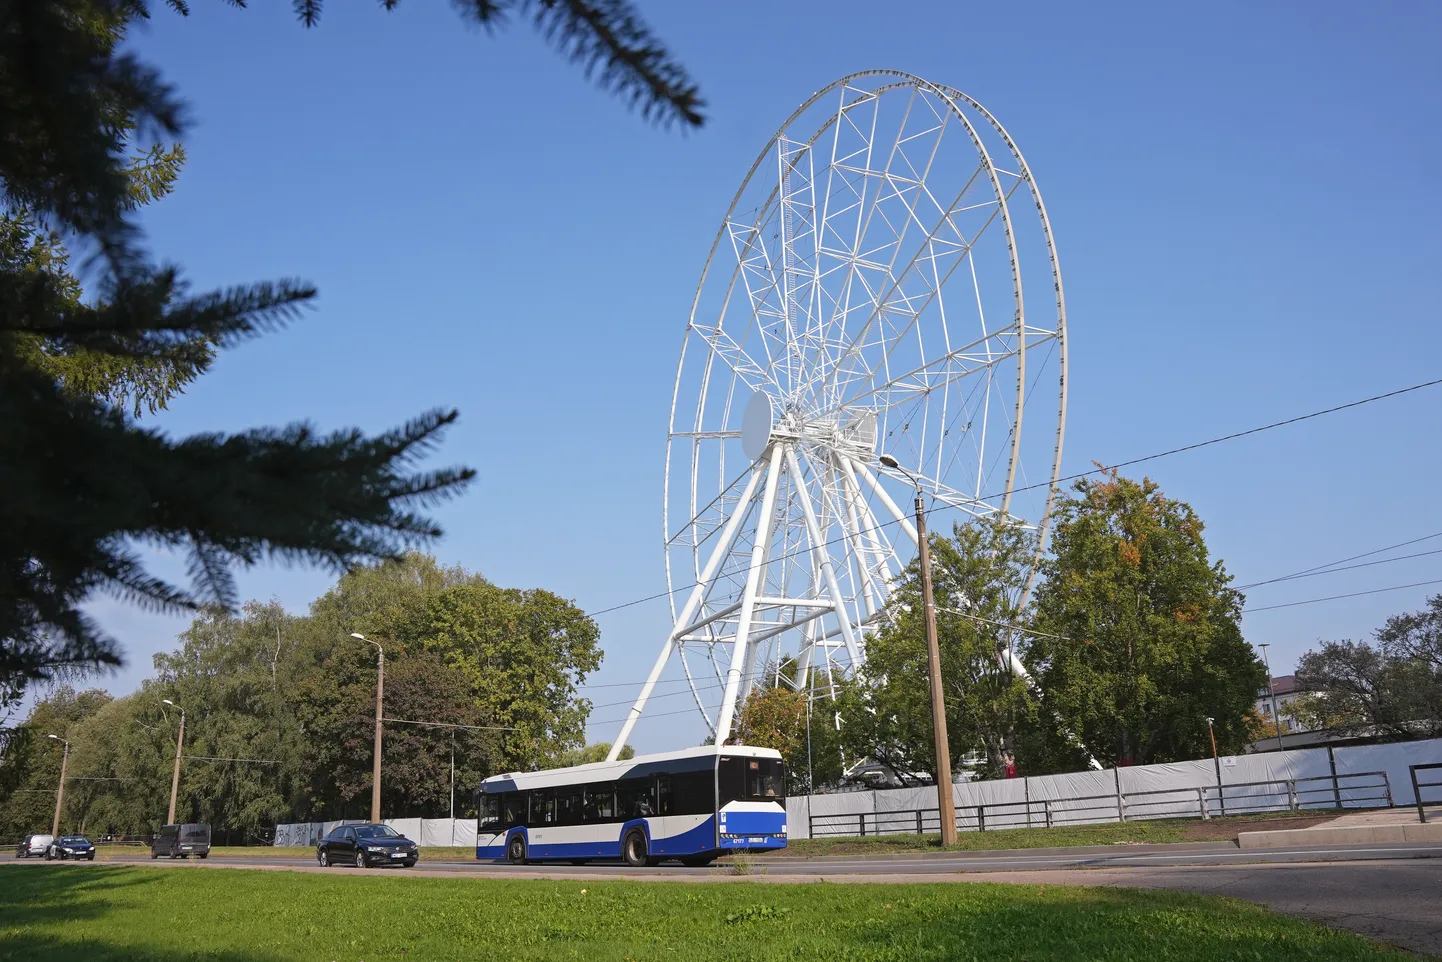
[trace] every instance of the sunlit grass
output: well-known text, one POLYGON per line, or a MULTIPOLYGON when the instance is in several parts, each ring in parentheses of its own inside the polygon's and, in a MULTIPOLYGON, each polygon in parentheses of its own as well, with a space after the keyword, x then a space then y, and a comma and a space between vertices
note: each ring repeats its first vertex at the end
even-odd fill
POLYGON ((1064 960, 1400 960, 1408 957, 1361 940, 1227 899, 1157 891, 995 884, 907 885, 727 882, 705 883, 452 879, 372 875, 99 866, 84 865, 0 866, 0 961, 178 962, 203 959, 225 962, 374 962, 477 959, 698 960, 1064 960))

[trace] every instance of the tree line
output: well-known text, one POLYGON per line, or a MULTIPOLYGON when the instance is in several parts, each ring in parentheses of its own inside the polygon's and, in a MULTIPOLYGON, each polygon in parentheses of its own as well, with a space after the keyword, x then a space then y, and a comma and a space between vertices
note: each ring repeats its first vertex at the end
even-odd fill
MULTIPOLYGON (((1031 584, 1036 533, 999 519, 973 519, 931 536, 934 592, 949 745, 955 757, 971 756, 980 777, 1077 771, 1094 759, 1106 767, 1201 757, 1209 751, 1212 731, 1222 752, 1238 752, 1255 735, 1254 699, 1267 680, 1263 663, 1241 632, 1242 599, 1221 562, 1210 559, 1201 521, 1187 503, 1167 497, 1154 482, 1109 473, 1079 481, 1058 506, 1050 548, 1031 584), (1026 685, 1008 666, 1014 654, 1036 682, 1026 685)), ((771 743, 786 754, 796 788, 807 770, 817 786, 834 782, 846 768, 864 759, 879 763, 904 785, 934 778, 935 760, 919 570, 915 561, 899 576, 890 622, 866 639, 866 667, 855 677, 808 680, 834 696, 825 711, 806 707, 806 694, 795 690, 795 666, 777 666, 740 712, 741 727, 755 744, 771 743)))
POLYGON ((598 626, 574 604, 544 589, 509 589, 415 552, 400 560, 354 570, 298 617, 275 603, 248 602, 238 614, 206 610, 180 635, 178 648, 154 657, 155 674, 124 698, 64 685, 36 705, 0 760, 0 830, 13 835, 48 825, 59 775, 60 745, 45 736, 57 733, 71 742, 63 826, 94 833, 154 831, 167 809, 179 714, 165 699, 186 712, 185 747, 176 818, 210 823, 238 839, 258 839, 277 823, 368 816, 377 671, 376 649, 351 635, 357 633, 385 647, 382 809, 386 816, 444 817, 450 812, 453 761, 456 815, 473 814, 472 794, 486 775, 601 759, 609 746, 584 746, 584 731, 591 704, 578 690, 601 663, 598 626))
MULTIPOLYGON (((970 756, 977 778, 1079 771, 1093 758, 1105 767, 1196 759, 1216 751, 1234 755, 1273 730, 1255 703, 1267 687, 1267 668, 1240 628, 1244 598, 1221 562, 1210 558, 1202 522, 1190 506, 1165 495, 1154 482, 1107 473, 1079 481, 1058 506, 1052 543, 1032 592, 1027 590, 1034 535, 1011 524, 977 518, 930 537, 949 746, 955 758, 970 756), (1007 652, 1015 653, 1037 684, 1028 686, 1006 667, 1007 652)), ((738 715, 743 738, 784 752, 795 792, 833 784, 857 761, 875 761, 905 785, 935 778, 935 759, 919 574, 914 562, 900 577, 891 622, 866 639, 867 665, 855 678, 814 677, 801 682, 794 662, 773 666, 738 715), (808 706, 808 686, 833 697, 808 706)), ((1328 641, 1301 657, 1296 678, 1306 694, 1288 707, 1305 728, 1389 740, 1442 735, 1442 595, 1424 611, 1391 617, 1371 642, 1328 641)))

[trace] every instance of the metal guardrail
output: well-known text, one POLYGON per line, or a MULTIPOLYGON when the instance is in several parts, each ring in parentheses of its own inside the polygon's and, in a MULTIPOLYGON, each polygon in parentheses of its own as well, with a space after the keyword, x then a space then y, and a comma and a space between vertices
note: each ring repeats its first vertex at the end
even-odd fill
MULTIPOLYGON (((1420 822, 1427 823, 1427 817, 1424 800, 1422 796, 1422 788, 1442 788, 1442 780, 1434 781, 1419 781, 1418 771, 1442 770, 1442 763, 1431 763, 1408 766, 1420 822)), ((1442 799, 1438 799, 1434 804, 1442 804, 1442 799)))
MULTIPOLYGON (((1210 818, 1216 815, 1351 808, 1393 807, 1394 803, 1387 772, 1370 772, 1133 792, 1115 792, 1102 795, 956 806, 958 831, 982 831, 1024 827, 1050 827, 1078 823, 1094 824, 1168 818, 1210 818)), ((810 837, 921 834, 940 831, 938 808, 807 816, 810 837)), ((1414 768, 1442 768, 1442 764, 1414 768)))

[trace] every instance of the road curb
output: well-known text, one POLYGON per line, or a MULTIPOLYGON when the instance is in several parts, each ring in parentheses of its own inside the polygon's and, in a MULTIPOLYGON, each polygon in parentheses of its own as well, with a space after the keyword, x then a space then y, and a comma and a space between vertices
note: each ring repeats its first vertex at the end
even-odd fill
POLYGON ((1388 824, 1263 831, 1239 833, 1238 847, 1242 849, 1257 849, 1303 847, 1327 845, 1360 845, 1378 843, 1442 841, 1442 823, 1420 824, 1388 824))

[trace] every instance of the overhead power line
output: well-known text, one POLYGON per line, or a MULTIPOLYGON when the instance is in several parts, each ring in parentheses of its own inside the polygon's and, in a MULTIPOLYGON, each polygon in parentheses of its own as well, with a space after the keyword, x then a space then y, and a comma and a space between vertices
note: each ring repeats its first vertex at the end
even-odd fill
POLYGON ((1305 578, 1321 576, 1400 561, 1432 556, 1442 554, 1442 549, 1434 550, 1355 564, 1335 566, 1319 570, 1310 570, 1238 587, 1236 590, 1248 590, 1253 588, 1305 578))
POLYGON ((406 724, 424 727, 492 731, 520 731, 521 729, 515 727, 499 726, 480 726, 449 723, 407 720, 391 718, 382 718, 382 722, 397 724, 406 724))
MULTIPOLYGON (((1338 405, 1178 447, 1058 478, 1055 483, 1060 484, 1254 435, 1399 396, 1442 384, 1442 377, 1338 405)), ((592 618, 663 598, 694 588, 698 582, 691 583, 591 612, 592 618)), ((807 553, 813 549, 798 549, 788 554, 767 560, 768 565, 807 553)), ((1050 486, 1052 481, 1036 483, 1013 489, 1013 494, 1050 486)), ((721 573, 716 577, 731 577, 749 571, 752 565, 721 573)), ((953 509, 953 505, 934 505, 926 510, 926 514, 953 509)), ((845 542, 845 534, 824 543, 829 546, 845 542)), ((899 523, 895 519, 879 523, 877 527, 888 527, 899 523)), ((1000 496, 1003 492, 996 492, 978 500, 984 501, 1000 496)))
POLYGON ((1244 609, 1246 613, 1251 613, 1299 606, 1349 598, 1358 597, 1424 586, 1442 584, 1442 579, 1433 580, 1335 595, 1294 602, 1244 609))
POLYGON ((1349 562, 1437 538, 1442 536, 1442 531, 1417 538, 1365 552, 1322 565, 1312 567, 1286 575, 1238 586, 1237 590, 1245 590, 1260 586, 1299 578, 1331 573, 1335 571, 1351 570, 1355 568, 1442 553, 1442 549, 1380 560, 1361 565, 1353 565, 1346 567, 1339 567, 1349 562))

